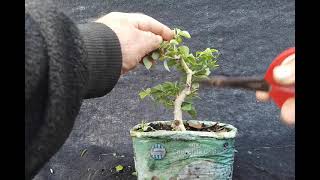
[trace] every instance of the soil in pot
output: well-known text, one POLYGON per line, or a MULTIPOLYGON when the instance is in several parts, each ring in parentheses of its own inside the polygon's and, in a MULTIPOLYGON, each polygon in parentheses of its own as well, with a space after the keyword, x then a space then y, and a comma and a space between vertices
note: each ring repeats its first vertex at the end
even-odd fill
MULTIPOLYGON (((217 132, 228 132, 232 130, 226 127, 226 125, 220 125, 218 121, 214 124, 209 126, 199 122, 190 122, 186 121, 184 124, 187 131, 198 131, 217 132)), ((150 126, 145 130, 143 131, 142 128, 138 128, 137 131, 147 132, 155 131, 159 130, 163 130, 172 131, 173 129, 171 126, 171 125, 160 123, 151 123, 147 126, 150 126)))

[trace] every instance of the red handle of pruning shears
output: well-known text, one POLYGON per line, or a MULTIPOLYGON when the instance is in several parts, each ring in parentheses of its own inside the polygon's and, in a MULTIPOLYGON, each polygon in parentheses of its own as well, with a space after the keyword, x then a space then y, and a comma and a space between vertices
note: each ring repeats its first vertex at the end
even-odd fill
POLYGON ((249 90, 260 91, 268 91, 272 99, 280 109, 284 102, 288 99, 295 96, 295 85, 281 85, 276 82, 273 78, 273 71, 275 67, 280 65, 286 58, 294 54, 295 54, 295 48, 289 48, 277 56, 270 65, 266 72, 264 78, 256 77, 243 77, 235 76, 237 77, 223 76, 216 76, 200 81, 202 84, 217 87, 241 88, 249 90))
POLYGON ((265 75, 264 79, 269 83, 270 87, 270 89, 269 94, 278 107, 280 107, 281 108, 284 102, 288 99, 292 97, 295 97, 295 85, 289 85, 287 86, 281 85, 274 81, 273 76, 273 70, 275 67, 280 65, 285 59, 291 55, 295 54, 295 48, 290 48, 284 51, 276 57, 270 65, 265 75))

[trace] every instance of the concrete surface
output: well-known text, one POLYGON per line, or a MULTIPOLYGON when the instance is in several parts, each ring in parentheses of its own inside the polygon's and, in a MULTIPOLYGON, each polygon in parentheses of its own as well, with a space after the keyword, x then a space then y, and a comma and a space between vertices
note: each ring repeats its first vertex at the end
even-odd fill
MULTIPOLYGON (((295 5, 294 0, 251 0, 197 0, 174 1, 166 0, 134 0, 130 1, 118 0, 55 0, 57 4, 67 14, 78 23, 85 23, 111 11, 134 12, 142 12, 155 18, 171 27, 180 27, 190 32, 192 39, 187 41, 193 51, 200 50, 210 46, 221 51, 221 56, 219 61, 220 67, 212 74, 245 75, 262 75, 275 56, 283 50, 295 45, 295 5)), ((52 180, 69 179, 137 179, 130 174, 134 171, 133 156, 129 128, 142 121, 167 120, 172 118, 171 112, 149 101, 140 102, 137 94, 143 88, 150 87, 159 82, 175 79, 175 74, 168 74, 163 67, 159 66, 150 73, 142 67, 121 78, 112 92, 101 98, 86 100, 83 104, 73 130, 65 144, 61 149, 47 164, 35 178, 37 180, 48 179, 52 180), (114 167, 119 164, 125 166, 125 171, 121 173, 116 173, 114 167), (83 149, 88 149, 82 158, 80 154, 83 149), (51 168, 54 173, 49 173, 51 168)), ((239 132, 236 142, 236 152, 234 167, 234 179, 238 180, 277 179, 295 179, 295 133, 294 128, 290 128, 282 124, 279 120, 279 110, 272 102, 266 103, 256 102, 255 93, 239 90, 212 90, 207 88, 201 90, 200 95, 203 99, 196 102, 199 115, 198 119, 219 121, 232 124, 238 128, 239 132)))

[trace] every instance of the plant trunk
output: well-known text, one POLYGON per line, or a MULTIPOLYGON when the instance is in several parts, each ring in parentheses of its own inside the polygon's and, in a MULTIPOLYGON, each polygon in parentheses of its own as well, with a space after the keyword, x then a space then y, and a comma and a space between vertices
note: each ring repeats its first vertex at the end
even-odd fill
POLYGON ((176 98, 174 104, 174 120, 172 124, 172 128, 175 130, 180 131, 186 131, 185 127, 182 120, 182 108, 181 110, 182 104, 187 96, 188 95, 191 93, 191 83, 193 73, 186 64, 183 59, 181 59, 181 63, 183 67, 187 74, 186 86, 185 87, 179 94, 176 98))

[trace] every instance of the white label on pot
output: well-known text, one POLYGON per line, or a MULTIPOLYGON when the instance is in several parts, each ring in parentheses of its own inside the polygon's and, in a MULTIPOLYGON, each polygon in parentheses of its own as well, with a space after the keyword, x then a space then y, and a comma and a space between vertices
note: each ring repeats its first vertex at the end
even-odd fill
POLYGON ((178 156, 193 157, 202 156, 206 156, 220 154, 227 150, 228 143, 225 143, 223 146, 223 148, 214 148, 200 147, 202 146, 198 143, 193 143, 189 145, 189 148, 187 148, 179 150, 175 150, 175 152, 178 156))
POLYGON ((163 159, 166 153, 166 149, 165 149, 164 145, 160 144, 154 144, 151 149, 151 152, 150 153, 152 158, 156 160, 160 160, 163 159))
POLYGON ((200 179, 205 180, 212 180, 210 179, 219 180, 227 180, 232 179, 232 166, 206 161, 197 161, 189 164, 182 169, 179 173, 177 179, 180 180, 200 179))

